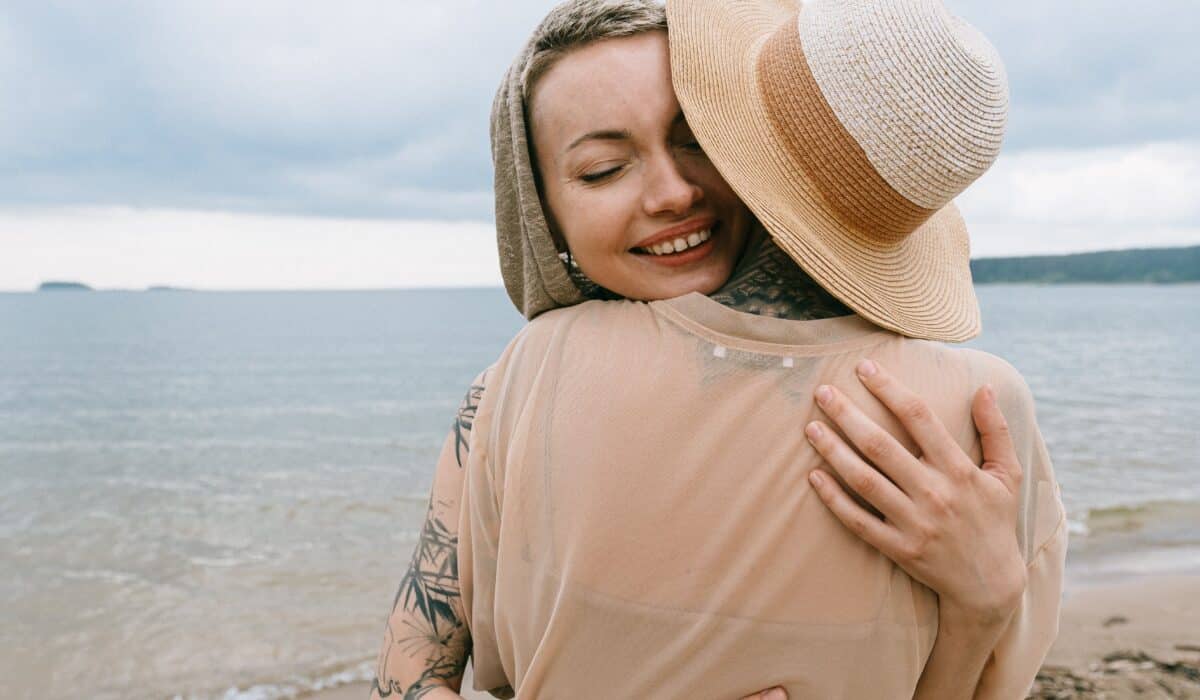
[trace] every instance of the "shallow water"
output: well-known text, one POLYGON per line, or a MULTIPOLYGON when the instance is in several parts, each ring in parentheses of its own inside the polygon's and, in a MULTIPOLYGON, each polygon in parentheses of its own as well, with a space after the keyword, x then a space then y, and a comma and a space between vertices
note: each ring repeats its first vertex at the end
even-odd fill
MULTIPOLYGON (((501 290, 279 293, 118 293, 0 294, 0 583, 0 698, 285 697, 329 683, 366 676, 395 584, 403 571, 424 510, 433 463, 458 402, 472 377, 493 360, 522 322, 501 290)), ((986 332, 973 344, 1006 357, 1026 376, 1038 400, 1040 423, 1055 462, 1073 524, 1072 568, 1103 576, 1200 565, 1200 466, 1198 462, 1200 287, 990 287, 980 288, 986 332)))

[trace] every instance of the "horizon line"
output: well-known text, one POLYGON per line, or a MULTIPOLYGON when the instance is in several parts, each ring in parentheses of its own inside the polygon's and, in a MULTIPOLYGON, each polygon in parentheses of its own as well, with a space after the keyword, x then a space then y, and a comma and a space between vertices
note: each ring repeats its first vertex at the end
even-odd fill
MULTIPOLYGON (((13 289, 0 289, 2 294, 41 293, 40 286, 46 284, 61 284, 82 285, 95 292, 212 292, 216 293, 247 292, 348 292, 495 289, 504 289, 503 283, 441 284, 406 286, 344 287, 331 288, 317 287, 297 287, 217 288, 159 283, 142 287, 95 287, 78 279, 44 279, 33 288, 13 289)), ((1163 250, 1181 250, 1200 247, 1200 242, 1184 245, 1150 246, 1055 253, 972 257, 969 261, 1065 257, 1103 253, 1137 252, 1163 250)))

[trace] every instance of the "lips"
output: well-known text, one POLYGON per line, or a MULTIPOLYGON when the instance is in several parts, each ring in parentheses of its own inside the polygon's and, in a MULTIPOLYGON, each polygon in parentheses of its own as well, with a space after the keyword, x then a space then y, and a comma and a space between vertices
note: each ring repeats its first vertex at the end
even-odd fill
POLYGON ((688 268, 708 258, 714 252, 717 239, 721 235, 719 230, 704 229, 689 233, 688 237, 706 238, 695 245, 688 244, 686 248, 678 252, 674 251, 675 241, 678 237, 665 240, 655 244, 659 247, 660 253, 635 249, 631 251, 647 264, 659 268, 688 268), (671 252, 665 252, 669 245, 671 252))
POLYGON ((710 216, 695 218, 659 232, 639 242, 631 251, 639 254, 660 256, 678 254, 702 245, 709 240, 717 223, 715 218, 710 216))

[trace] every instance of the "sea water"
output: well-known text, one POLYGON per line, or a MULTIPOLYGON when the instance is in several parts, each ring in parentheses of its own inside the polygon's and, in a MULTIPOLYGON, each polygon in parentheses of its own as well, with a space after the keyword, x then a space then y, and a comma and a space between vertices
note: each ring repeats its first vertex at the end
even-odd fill
MULTIPOLYGON (((424 515, 433 465, 459 401, 474 376, 494 360, 523 322, 500 289, 350 292, 125 292, 0 294, 0 649, 0 698, 289 698, 337 683, 369 678, 382 627, 424 515)), ((1073 532, 1070 571, 1081 578, 1200 567, 1200 439, 1200 286, 987 286, 979 289, 986 330, 973 345, 1002 355, 1023 373, 1037 397, 1040 423, 1062 485, 1073 532)))

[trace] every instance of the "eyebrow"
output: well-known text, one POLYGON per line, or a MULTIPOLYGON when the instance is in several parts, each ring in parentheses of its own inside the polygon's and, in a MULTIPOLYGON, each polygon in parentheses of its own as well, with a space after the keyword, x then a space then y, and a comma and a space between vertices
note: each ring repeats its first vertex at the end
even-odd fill
POLYGON ((585 134, 572 141, 570 145, 563 152, 567 152, 584 142, 590 140, 628 140, 632 138, 631 133, 627 130, 597 130, 585 134))
MULTIPOLYGON (((617 130, 609 129, 607 130, 598 130, 589 132, 573 140, 563 152, 568 152, 584 142, 590 140, 604 140, 608 141, 625 140, 629 140, 633 137, 628 130, 617 130)), ((674 128, 687 121, 685 115, 681 109, 672 120, 671 127, 674 128)))

